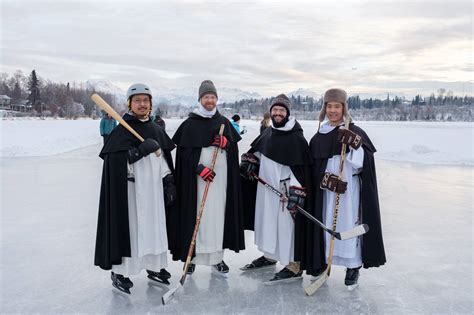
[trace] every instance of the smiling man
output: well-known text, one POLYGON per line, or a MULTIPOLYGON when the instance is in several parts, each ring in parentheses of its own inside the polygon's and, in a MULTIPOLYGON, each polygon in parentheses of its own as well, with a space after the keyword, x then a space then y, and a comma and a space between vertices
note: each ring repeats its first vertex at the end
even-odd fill
POLYGON ((174 260, 186 261, 187 256, 203 194, 207 182, 211 182, 199 228, 192 262, 188 268, 187 273, 192 275, 196 265, 204 265, 211 266, 211 270, 218 275, 226 277, 230 269, 224 261, 224 249, 230 249, 237 252, 245 247, 244 238, 242 204, 239 177, 238 150, 237 143, 241 138, 228 119, 221 115, 217 109, 217 91, 212 81, 206 80, 200 84, 197 107, 190 113, 188 118, 181 124, 174 135, 173 140, 177 146, 176 161, 178 200, 177 210, 172 215, 175 228, 179 231, 174 238, 175 242, 170 249, 174 260), (217 147, 218 153, 214 169, 210 169, 213 154, 217 147), (225 126, 223 135, 219 135, 221 123, 225 126))
POLYGON ((104 160, 100 198, 95 257, 95 265, 106 270, 111 270, 112 283, 115 288, 129 294, 133 284, 129 277, 140 273, 142 269, 147 269, 148 279, 169 285, 170 274, 164 269, 167 265, 168 236, 165 211, 169 212, 176 197, 173 175, 173 165, 171 153, 175 146, 164 130, 150 120, 149 115, 152 109, 152 92, 146 84, 137 83, 128 88, 127 97, 129 111, 122 118, 146 140, 141 142, 125 128, 121 125, 115 127, 99 155, 104 160), (161 148, 162 153, 159 157, 154 152, 161 148))
POLYGON ((254 140, 249 151, 241 156, 241 173, 243 177, 244 200, 246 221, 246 229, 254 230, 255 244, 264 255, 240 269, 247 271, 274 266, 278 260, 285 267, 274 276, 267 284, 291 281, 301 279, 302 272, 300 268, 300 262, 305 245, 305 229, 304 218, 297 213, 296 206, 305 207, 307 192, 310 188, 310 153, 300 125, 295 118, 290 116, 291 102, 286 95, 280 94, 272 100, 270 110, 272 125, 254 140), (277 189, 289 199, 280 200, 277 196, 263 185, 252 183, 252 173, 258 174, 266 182, 277 189))
MULTIPOLYGON (((382 266, 386 261, 383 242, 374 158, 375 148, 368 136, 362 129, 353 123, 348 110, 347 93, 340 89, 329 89, 324 96, 324 101, 319 117, 320 127, 309 143, 313 161, 313 172, 312 170, 314 203, 312 206, 318 217, 322 217, 325 225, 332 226, 336 194, 340 194, 340 206, 337 218, 337 231, 349 230, 359 224, 365 223, 369 225, 369 231, 362 236, 342 241, 336 239, 332 264, 346 267, 345 285, 351 290, 357 286, 361 265, 365 268, 382 266), (342 146, 344 142, 347 146, 347 151, 343 167, 342 178, 338 178, 342 146), (344 128, 344 123, 349 120, 349 129, 344 128)), ((321 251, 320 241, 323 236, 321 229, 314 227, 310 240, 315 243, 310 250, 312 254, 308 256, 320 259, 321 251)), ((325 235, 326 259, 329 251, 330 235, 325 235)), ((311 274, 318 276, 317 272, 311 274)))

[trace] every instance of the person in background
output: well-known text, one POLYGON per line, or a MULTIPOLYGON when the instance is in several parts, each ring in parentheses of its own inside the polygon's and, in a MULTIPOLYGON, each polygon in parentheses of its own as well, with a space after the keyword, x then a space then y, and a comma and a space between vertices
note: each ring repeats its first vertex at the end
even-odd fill
POLYGON ((261 122, 260 130, 260 134, 266 129, 271 126, 271 117, 270 113, 266 112, 261 122))
POLYGON ((244 127, 241 131, 240 126, 240 119, 241 119, 239 115, 237 114, 236 114, 232 116, 232 120, 231 123, 233 127, 234 127, 237 132, 237 133, 241 135, 246 133, 248 131, 245 129, 245 125, 244 127))
POLYGON ((113 129, 117 126, 117 122, 107 113, 105 113, 100 122, 100 133, 103 138, 103 139, 104 145, 113 129))
POLYGON ((155 123, 158 124, 164 131, 166 128, 166 126, 165 122, 161 116, 162 114, 160 109, 158 108, 155 113, 154 120, 155 123))

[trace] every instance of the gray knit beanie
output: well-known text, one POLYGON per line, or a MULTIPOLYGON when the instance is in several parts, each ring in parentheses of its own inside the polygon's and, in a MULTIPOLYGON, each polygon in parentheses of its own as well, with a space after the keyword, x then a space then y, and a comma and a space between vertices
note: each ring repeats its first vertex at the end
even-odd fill
POLYGON ((276 107, 276 105, 285 107, 287 111, 287 117, 291 116, 290 115, 291 102, 289 98, 284 94, 280 94, 273 99, 271 103, 270 110, 270 112, 275 105, 276 107))
POLYGON ((206 94, 210 93, 216 95, 214 96, 218 97, 216 89, 213 82, 210 80, 204 80, 201 84, 199 88, 199 94, 198 101, 206 94))

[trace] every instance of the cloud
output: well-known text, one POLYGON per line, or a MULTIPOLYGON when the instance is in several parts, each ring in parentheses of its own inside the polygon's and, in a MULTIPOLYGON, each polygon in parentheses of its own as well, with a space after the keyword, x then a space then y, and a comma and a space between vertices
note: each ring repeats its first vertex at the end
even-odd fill
POLYGON ((2 5, 2 71, 12 72, 18 68, 27 73, 35 68, 41 76, 58 81, 85 81, 92 78, 109 80, 121 86, 137 81, 173 88, 194 87, 203 79, 211 78, 220 85, 255 91, 263 95, 270 95, 303 87, 318 90, 337 85, 352 89, 377 90, 385 87, 413 90, 424 88, 423 82, 472 82, 472 4, 468 1, 443 2, 439 1, 383 1, 299 2, 241 1, 237 2, 217 1, 202 2, 190 1, 72 1, 6 1, 2 5), (389 85, 390 81, 407 83, 389 85))

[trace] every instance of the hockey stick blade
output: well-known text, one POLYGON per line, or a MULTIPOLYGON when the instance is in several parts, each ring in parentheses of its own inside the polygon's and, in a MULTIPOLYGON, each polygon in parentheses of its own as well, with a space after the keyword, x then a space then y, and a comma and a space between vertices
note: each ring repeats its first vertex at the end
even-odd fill
POLYGON ((352 238, 365 234, 369 230, 369 226, 366 224, 361 224, 363 225, 359 225, 354 228, 350 230, 339 232, 339 237, 335 237, 338 238, 340 240, 344 240, 352 238))
POLYGON ((162 304, 165 305, 172 299, 173 299, 174 295, 179 289, 183 287, 184 286, 180 283, 182 282, 178 282, 178 284, 174 287, 172 288, 162 296, 162 304))
POLYGON ((323 274, 315 281, 306 287, 305 288, 304 290, 307 296, 310 296, 314 294, 327 280, 329 276, 327 270, 325 270, 323 274))

